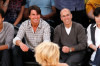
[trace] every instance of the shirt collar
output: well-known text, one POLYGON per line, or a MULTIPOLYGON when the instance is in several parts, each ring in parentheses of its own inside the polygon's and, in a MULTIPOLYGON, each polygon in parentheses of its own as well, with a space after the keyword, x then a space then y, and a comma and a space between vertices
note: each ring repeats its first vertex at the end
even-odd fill
POLYGON ((97 27, 96 23, 93 27, 97 27))

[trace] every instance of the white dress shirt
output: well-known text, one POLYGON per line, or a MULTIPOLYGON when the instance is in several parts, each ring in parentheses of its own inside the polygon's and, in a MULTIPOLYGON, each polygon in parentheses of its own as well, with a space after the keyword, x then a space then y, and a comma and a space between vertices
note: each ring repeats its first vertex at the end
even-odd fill
MULTIPOLYGON (((96 27, 95 34, 95 45, 97 48, 100 44, 100 28, 97 27, 96 24, 92 27, 96 27)), ((88 40, 87 42, 89 47, 90 44, 94 44, 93 43, 91 39, 91 29, 90 31, 91 24, 90 24, 87 29, 87 32, 88 40)), ((95 57, 96 51, 94 51, 91 56, 91 61, 93 61, 95 57)))

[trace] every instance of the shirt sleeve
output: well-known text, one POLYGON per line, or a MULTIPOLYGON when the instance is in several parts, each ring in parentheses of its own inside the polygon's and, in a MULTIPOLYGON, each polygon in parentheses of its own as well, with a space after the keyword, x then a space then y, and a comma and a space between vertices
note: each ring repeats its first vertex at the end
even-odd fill
POLYGON ((50 31, 50 27, 48 23, 47 25, 45 25, 43 36, 43 41, 50 41, 50 34, 51 36, 50 31))
POLYGON ((89 47, 90 44, 94 44, 93 43, 91 39, 91 33, 90 28, 91 24, 90 24, 87 29, 87 38, 88 36, 87 43, 89 47))
POLYGON ((13 39, 14 37, 14 29, 13 25, 10 25, 8 31, 5 41, 5 45, 6 43, 8 45, 8 49, 11 48, 13 39))
POLYGON ((77 31, 77 42, 78 44, 72 47, 76 48, 75 49, 75 51, 78 51, 86 49, 87 45, 87 38, 85 28, 81 25, 79 25, 81 24, 77 25, 76 29, 77 31))
POLYGON ((25 27, 24 23, 22 23, 18 31, 17 35, 13 40, 13 42, 16 46, 16 41, 18 40, 22 40, 25 34, 25 27))
POLYGON ((61 30, 59 29, 62 27, 57 26, 54 30, 53 42, 56 43, 60 45, 60 39, 61 33, 60 35, 61 30))
POLYGON ((16 45, 16 41, 18 40, 22 40, 18 37, 15 37, 13 40, 13 44, 16 45))

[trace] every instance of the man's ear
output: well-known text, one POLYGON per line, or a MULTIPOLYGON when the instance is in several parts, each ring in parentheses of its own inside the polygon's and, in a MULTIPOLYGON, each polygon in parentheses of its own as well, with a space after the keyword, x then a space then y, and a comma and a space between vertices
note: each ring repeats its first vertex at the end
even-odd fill
POLYGON ((29 16, 28 16, 29 18, 31 17, 29 16))

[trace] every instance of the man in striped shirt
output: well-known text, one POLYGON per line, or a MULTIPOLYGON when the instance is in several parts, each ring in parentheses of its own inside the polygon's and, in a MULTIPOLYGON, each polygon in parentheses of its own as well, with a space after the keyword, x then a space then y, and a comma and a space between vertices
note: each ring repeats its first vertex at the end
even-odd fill
POLYGON ((43 19, 39 18, 41 17, 41 12, 40 8, 34 5, 35 6, 31 6, 29 9, 29 18, 31 19, 24 21, 26 22, 23 22, 19 29, 17 36, 13 39, 13 44, 14 42, 15 46, 13 49, 14 61, 14 65, 12 66, 23 66, 22 61, 22 56, 25 55, 25 58, 23 58, 29 60, 35 58, 33 57, 34 55, 34 48, 40 43, 44 41, 50 41, 50 27, 48 23, 47 25, 47 21, 46 23, 43 19), (26 43, 25 45, 22 41, 21 41, 23 37, 25 37, 26 43))

